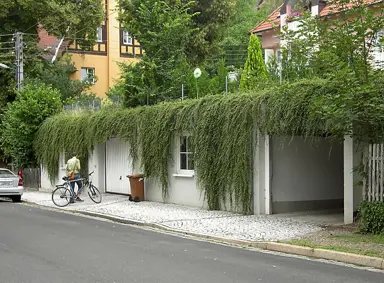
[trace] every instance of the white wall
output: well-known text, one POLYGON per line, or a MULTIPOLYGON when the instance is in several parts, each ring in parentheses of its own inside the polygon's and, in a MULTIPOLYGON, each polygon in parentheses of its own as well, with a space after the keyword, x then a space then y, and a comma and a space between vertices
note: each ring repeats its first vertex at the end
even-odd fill
POLYGON ((169 165, 169 187, 168 189, 169 195, 167 199, 163 200, 162 195, 161 185, 159 181, 148 179, 145 180, 145 195, 146 199, 150 201, 163 202, 183 205, 203 208, 207 208, 206 202, 204 200, 204 196, 201 191, 197 186, 196 177, 192 175, 188 174, 182 174, 178 172, 178 165, 177 160, 179 152, 177 146, 174 146, 173 157, 169 165))
POLYGON ((101 145, 96 145, 88 160, 88 169, 89 173, 93 171, 94 171, 94 173, 91 178, 93 183, 100 191, 101 192, 105 192, 105 144, 99 144, 101 145))
POLYGON ((333 144, 331 153, 331 147, 326 139, 321 139, 314 147, 305 141, 300 137, 294 137, 291 142, 289 137, 285 140, 278 137, 273 137, 272 142, 272 184, 273 202, 302 201, 322 200, 343 199, 343 144, 333 144))
POLYGON ((41 171, 41 188, 38 190, 42 191, 51 192, 56 187, 54 186, 65 182, 61 179, 66 175, 66 171, 65 168, 61 168, 59 165, 59 171, 53 183, 51 183, 50 179, 46 170, 42 166, 41 171))
POLYGON ((46 170, 42 167, 41 168, 41 188, 38 190, 43 191, 51 191, 52 189, 52 185, 50 181, 46 170))
MULTIPOLYGON (((167 199, 163 200, 162 196, 161 183, 157 180, 147 178, 144 180, 145 192, 145 199, 149 201, 161 202, 178 204, 196 207, 202 207, 206 208, 203 195, 201 195, 201 191, 197 188, 195 176, 181 174, 177 174, 177 162, 172 162, 171 160, 169 167, 169 196, 167 199)), ((96 186, 102 191, 105 192, 105 144, 96 146, 94 151, 89 158, 89 171, 95 170, 93 181, 96 186)), ((143 173, 137 168, 141 168, 137 165, 133 172, 124 172, 124 176, 133 173, 143 173)), ((175 147, 173 159, 176 160, 178 153, 178 148, 175 147)))
POLYGON ((256 138, 256 142, 254 148, 253 173, 253 212, 257 215, 266 213, 265 198, 266 189, 265 186, 265 168, 264 164, 265 160, 265 138, 259 134, 256 138))
POLYGON ((183 205, 202 208, 208 208, 203 200, 204 196, 198 188, 197 190, 196 184, 195 177, 176 177, 171 175, 169 178, 169 189, 168 187, 169 197, 163 201, 161 186, 160 182, 156 181, 152 179, 145 179, 145 194, 146 200, 150 201, 170 203, 183 205))
MULTIPOLYGON (((96 145, 94 151, 90 155, 88 161, 88 168, 89 172, 95 171, 93 175, 93 179, 92 180, 94 185, 99 188, 100 191, 103 192, 105 191, 105 179, 104 181, 105 176, 104 172, 105 172, 105 145, 96 145)), ((58 163, 59 171, 53 183, 49 179, 47 171, 42 166, 41 173, 41 186, 40 191, 45 191, 50 192, 56 187, 54 186, 65 182, 61 179, 66 175, 65 167, 61 167, 60 162, 58 163)))

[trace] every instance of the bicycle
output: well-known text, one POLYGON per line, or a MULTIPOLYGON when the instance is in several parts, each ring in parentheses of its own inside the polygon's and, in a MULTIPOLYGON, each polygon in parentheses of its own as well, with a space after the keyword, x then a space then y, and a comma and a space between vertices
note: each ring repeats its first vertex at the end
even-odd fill
MULTIPOLYGON (((75 199, 77 196, 71 189, 71 183, 76 181, 69 180, 67 176, 63 177, 64 183, 60 185, 56 185, 56 189, 52 193, 52 200, 55 205, 59 207, 65 207, 70 203, 71 199, 75 199)), ((83 189, 87 189, 88 194, 92 201, 98 204, 102 202, 102 197, 100 192, 97 187, 92 184, 92 179, 85 177, 80 179, 83 183, 83 189)), ((87 175, 90 177, 95 172, 93 171, 87 175)))

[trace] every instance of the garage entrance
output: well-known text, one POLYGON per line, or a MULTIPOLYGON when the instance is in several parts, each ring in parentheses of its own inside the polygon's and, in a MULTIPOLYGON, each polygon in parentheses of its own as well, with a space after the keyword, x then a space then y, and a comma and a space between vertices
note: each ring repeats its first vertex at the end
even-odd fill
POLYGON ((115 138, 112 138, 106 142, 106 152, 105 156, 106 172, 105 176, 106 186, 106 192, 109 193, 123 194, 126 195, 130 194, 130 187, 129 180, 126 176, 132 173, 132 168, 131 163, 129 159, 129 150, 128 145, 124 142, 120 141, 115 138))
POLYGON ((271 140, 271 172, 271 205, 273 214, 304 211, 323 210, 334 210, 343 209, 344 202, 343 147, 343 143, 331 143, 323 138, 319 138, 313 145, 305 141, 303 137, 285 138, 273 137, 271 140))

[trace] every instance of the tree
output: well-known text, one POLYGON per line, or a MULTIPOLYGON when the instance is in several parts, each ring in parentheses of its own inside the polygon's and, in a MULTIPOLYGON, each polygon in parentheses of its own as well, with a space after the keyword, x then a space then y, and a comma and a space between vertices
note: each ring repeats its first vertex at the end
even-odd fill
POLYGON ((240 85, 240 89, 244 91, 252 90, 257 87, 258 83, 265 81, 268 77, 268 73, 266 68, 262 54, 260 41, 256 35, 251 35, 250 37, 248 49, 248 57, 244 67, 244 70, 241 77, 240 85))
POLYGON ((336 14, 336 17, 320 18, 311 16, 310 12, 304 10, 302 16, 296 19, 300 24, 296 30, 288 30, 286 27, 281 36, 284 43, 282 50, 283 80, 287 80, 291 81, 302 78, 315 76, 322 77, 332 76, 338 73, 348 73, 356 79, 362 84, 370 82, 372 77, 377 73, 373 68, 372 59, 372 52, 380 42, 376 40, 381 30, 384 30, 384 14, 383 3, 377 3, 375 7, 365 1, 355 0, 334 0, 329 4, 333 4, 331 14, 336 14))
POLYGON ((41 25, 51 34, 57 36, 75 36, 78 38, 83 38, 87 37, 91 40, 96 38, 95 28, 104 20, 103 5, 103 1, 97 0, 69 0, 65 1, 59 0, 38 0, 40 1, 30 0, 17 1, 9 0, 2 0, 0 3, 0 34, 7 34, 16 32, 16 31, 32 33, 37 35, 38 26, 41 25))
POLYGON ((70 75, 76 70, 74 63, 71 60, 69 56, 65 56, 60 61, 56 61, 53 63, 46 61, 42 61, 40 66, 34 77, 39 80, 43 83, 59 91, 60 93, 62 103, 70 103, 82 97, 85 93, 85 91, 89 89, 90 85, 87 81, 84 81, 71 79, 70 75))
POLYGON ((189 39, 194 31, 192 27, 192 19, 195 15, 189 13, 191 6, 190 2, 186 4, 178 3, 171 5, 163 1, 153 3, 153 0, 146 0, 141 2, 137 9, 132 10, 131 13, 125 12, 120 15, 121 19, 128 30, 133 33, 146 52, 140 61, 134 65, 123 65, 122 80, 122 85, 115 86, 115 89, 122 89, 125 103, 126 106, 133 106, 151 104, 161 101, 177 98, 178 93, 177 88, 181 88, 181 82, 185 79, 186 73, 179 70, 185 70, 185 66, 189 66, 186 55, 186 51, 189 39))
POLYGON ((14 102, 9 104, 2 123, 2 133, 1 142, 5 155, 12 157, 13 165, 17 168, 31 167, 38 166, 33 148, 33 144, 36 132, 43 121, 48 117, 61 111, 62 107, 59 91, 38 82, 26 84, 22 92, 18 93, 14 102))
MULTIPOLYGON (((218 44, 222 39, 224 37, 226 28, 230 25, 232 19, 235 14, 235 10, 236 0, 212 0, 208 1, 204 0, 196 0, 193 5, 190 13, 197 14, 193 19, 193 27, 197 28, 197 32, 193 34, 188 43, 188 57, 190 61, 197 63, 202 63, 207 58, 214 56, 219 51, 218 44)), ((184 0, 185 3, 191 0, 184 0)))
POLYGON ((384 121, 383 101, 384 97, 384 70, 373 63, 373 50, 383 44, 379 38, 380 31, 384 29, 383 2, 372 5, 366 1, 344 0, 335 0, 327 4, 333 4, 331 14, 336 16, 324 18, 312 17, 310 13, 304 10, 302 16, 292 19, 300 22, 295 30, 284 29, 280 39, 284 42, 282 49, 282 76, 283 82, 287 88, 292 82, 305 79, 309 82, 320 79, 326 79, 328 84, 337 86, 333 92, 327 92, 315 99, 314 108, 309 110, 314 116, 319 114, 329 127, 328 132, 334 135, 338 133, 348 133, 354 136, 357 142, 381 143, 384 139, 383 129, 384 121))
POLYGON ((182 50, 190 62, 196 64, 202 62, 214 53, 218 42, 222 39, 224 27, 229 23, 233 15, 234 11, 235 0, 217 0, 207 1, 199 0, 195 1, 185 0, 166 0, 162 1, 152 0, 119 0, 119 5, 122 11, 120 14, 120 19, 124 27, 131 32, 140 43, 147 54, 151 57, 152 42, 154 43, 155 30, 161 31, 162 28, 168 28, 168 22, 171 18, 176 19, 175 16, 179 17, 188 18, 187 30, 182 30, 187 33, 183 37, 183 41, 180 41, 181 34, 169 34, 174 37, 171 42, 161 41, 157 39, 162 51, 173 42, 176 44, 181 43, 183 47, 182 50), (161 8, 167 9, 166 13, 162 13, 161 8), (164 27, 158 24, 163 21, 164 27), (160 15, 166 15, 162 18, 159 18, 160 15))
POLYGON ((224 37, 220 43, 220 46, 224 48, 227 46, 240 46, 247 45, 249 40, 249 31, 258 24, 262 21, 266 19, 269 14, 279 6, 283 2, 280 0, 267 0, 262 3, 258 8, 257 5, 260 0, 237 0, 234 8, 235 10, 234 15, 231 20, 230 23, 224 33, 224 37))
MULTIPOLYGON (((13 33, 18 32, 24 32, 23 39, 25 43, 24 58, 25 67, 24 69, 25 77, 34 77, 36 71, 37 65, 41 64, 43 52, 36 47, 39 40, 38 33, 38 29, 42 26, 49 34, 70 39, 78 38, 80 42, 86 45, 90 45, 96 39, 96 27, 100 25, 105 16, 103 10, 103 1, 97 0, 69 0, 65 1, 59 0, 25 0, 21 1, 3 0, 0 3, 0 62, 9 66, 13 66, 15 58, 13 47, 13 33)), ((14 85, 15 87, 14 74, 8 70, 0 69, 0 113, 4 111, 4 105, 15 98, 14 85)))

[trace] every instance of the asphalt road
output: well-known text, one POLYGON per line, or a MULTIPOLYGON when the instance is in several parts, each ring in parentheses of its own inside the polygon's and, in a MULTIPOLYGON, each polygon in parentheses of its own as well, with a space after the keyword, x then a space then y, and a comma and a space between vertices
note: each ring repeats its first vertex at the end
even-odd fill
POLYGON ((314 261, 280 256, 186 239, 108 222, 16 204, 0 201, 0 283, 22 283, 99 282, 164 282, 169 283, 180 282, 184 283, 193 282, 225 283, 229 282, 308 283, 346 282, 350 283, 373 282, 384 283, 384 273, 374 272, 314 261))

